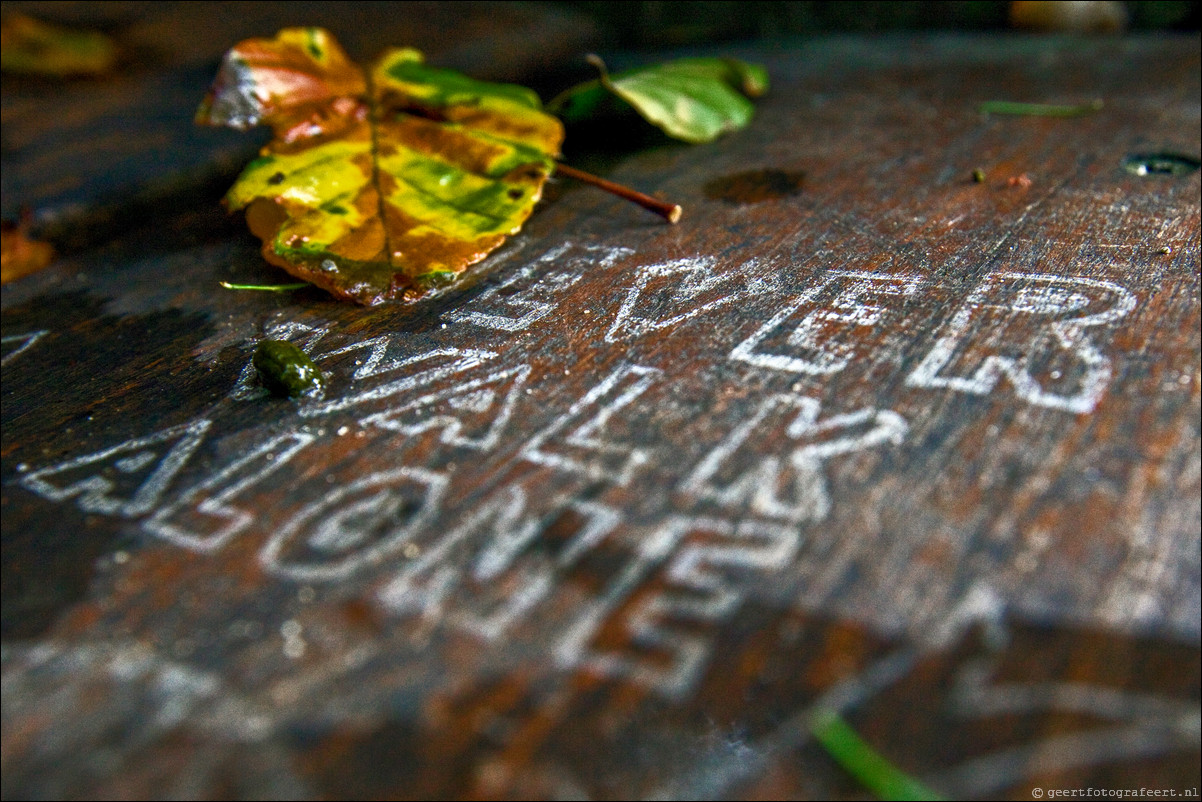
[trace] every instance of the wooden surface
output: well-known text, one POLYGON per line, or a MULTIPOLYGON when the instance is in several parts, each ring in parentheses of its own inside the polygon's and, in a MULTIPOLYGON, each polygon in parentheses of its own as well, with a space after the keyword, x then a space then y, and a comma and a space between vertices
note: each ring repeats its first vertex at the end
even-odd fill
POLYGON ((1200 637, 1199 173, 1137 176, 1121 165, 1134 152, 1199 153, 1199 43, 1197 37, 1087 40, 935 36, 811 41, 738 51, 767 65, 774 83, 750 128, 703 147, 660 143, 608 157, 609 177, 682 203, 686 216, 674 228, 614 198, 560 182, 520 235, 482 266, 473 285, 420 306, 356 309, 309 290, 285 296, 221 291, 215 282, 281 280, 258 256, 258 242, 207 197, 72 255, 3 291, 3 784, 5 797, 866 797, 866 791, 814 743, 807 726, 815 711, 836 710, 880 753, 947 796, 1032 798, 1034 789, 1198 789, 1200 637), (325 398, 297 403, 264 397, 248 364, 257 341, 284 337, 303 347, 330 377, 325 398), (1099 113, 1073 118, 982 116, 976 104, 994 99, 1105 104, 1099 113))

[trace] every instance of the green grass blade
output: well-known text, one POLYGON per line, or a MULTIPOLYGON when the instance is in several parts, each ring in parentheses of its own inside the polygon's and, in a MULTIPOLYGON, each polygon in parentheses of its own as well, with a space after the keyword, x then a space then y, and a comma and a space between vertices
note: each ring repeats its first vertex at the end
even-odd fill
POLYGON ((916 779, 906 774, 870 746, 836 713, 826 712, 815 715, 811 720, 810 729, 820 745, 846 770, 867 788, 885 800, 942 800, 940 795, 916 779))
POLYGON ((1099 99, 1086 104, 1070 105, 1063 105, 1028 103, 1005 101, 990 101, 982 102, 978 107, 979 113, 996 115, 1027 116, 1070 117, 1087 115, 1100 110, 1103 106, 1103 102, 1099 99))
POLYGON ((231 290, 254 291, 285 292, 300 289, 311 285, 306 282, 272 285, 235 284, 223 281, 218 282, 223 288, 231 290))

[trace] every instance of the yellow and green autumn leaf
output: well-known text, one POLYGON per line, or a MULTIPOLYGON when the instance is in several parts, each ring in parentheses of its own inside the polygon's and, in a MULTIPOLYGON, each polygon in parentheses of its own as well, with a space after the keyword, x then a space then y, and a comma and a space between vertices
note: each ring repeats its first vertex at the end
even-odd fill
POLYGON ((419 297, 432 288, 448 283, 519 230, 539 200, 544 182, 553 170, 564 132, 559 120, 543 112, 537 95, 523 87, 477 81, 458 73, 424 65, 421 53, 412 49, 390 49, 367 71, 354 64, 328 32, 314 28, 282 29, 275 38, 245 40, 227 53, 216 81, 197 114, 197 121, 243 129, 263 123, 276 135, 240 176, 225 198, 230 210, 246 210, 249 228, 262 239, 264 259, 339 296, 365 304, 419 297))
MULTIPOLYGON (((245 210, 249 229, 261 239, 264 259, 338 296, 369 305, 392 299, 415 300, 434 288, 448 284, 519 230, 540 198, 543 184, 554 171, 598 186, 677 222, 681 208, 556 162, 564 132, 560 120, 544 111, 536 94, 525 87, 477 81, 457 72, 426 66, 420 52, 406 48, 388 50, 368 71, 353 63, 330 34, 318 28, 288 28, 273 37, 244 40, 227 53, 215 82, 197 113, 197 122, 243 129, 267 123, 275 134, 226 195, 228 209, 245 210)), ((681 59, 608 76, 601 64, 602 77, 564 92, 552 105, 568 120, 579 120, 598 111, 608 98, 618 98, 671 136, 698 144, 747 125, 753 110, 747 98, 767 91, 767 75, 763 68, 732 59, 681 59)))

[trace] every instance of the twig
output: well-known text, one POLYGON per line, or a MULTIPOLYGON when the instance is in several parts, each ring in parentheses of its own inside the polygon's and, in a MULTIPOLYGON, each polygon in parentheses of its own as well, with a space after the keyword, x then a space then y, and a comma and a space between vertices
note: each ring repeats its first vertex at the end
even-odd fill
POLYGON ((595 186, 636 204, 662 217, 670 223, 677 223, 683 213, 680 205, 662 201, 638 191, 566 165, 561 162, 556 163, 556 173, 595 186))

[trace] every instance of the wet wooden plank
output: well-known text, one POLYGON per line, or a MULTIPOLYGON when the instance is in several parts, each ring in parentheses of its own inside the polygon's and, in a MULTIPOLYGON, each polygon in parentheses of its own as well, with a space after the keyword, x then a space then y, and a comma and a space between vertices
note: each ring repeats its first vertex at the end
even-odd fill
POLYGON ((807 732, 815 712, 836 709, 880 752, 949 797, 1030 797, 1033 788, 1197 788, 1199 689, 1199 173, 1138 175, 1122 166, 1133 153, 1198 154, 1199 40, 922 37, 886 40, 834 39, 742 53, 767 63, 775 83, 751 127, 707 147, 661 145, 620 157, 610 177, 682 202, 686 218, 673 228, 611 198, 564 185, 464 291, 416 307, 351 308, 307 290, 287 297, 218 292, 216 280, 273 280, 252 238, 214 209, 195 209, 6 287, 3 297, 4 790, 6 795, 588 797, 863 796, 807 732), (325 398, 297 403, 264 398, 247 365, 263 337, 288 338, 307 350, 331 378, 325 398), (1103 110, 1077 118, 983 116, 980 100, 1094 101, 1103 110))

